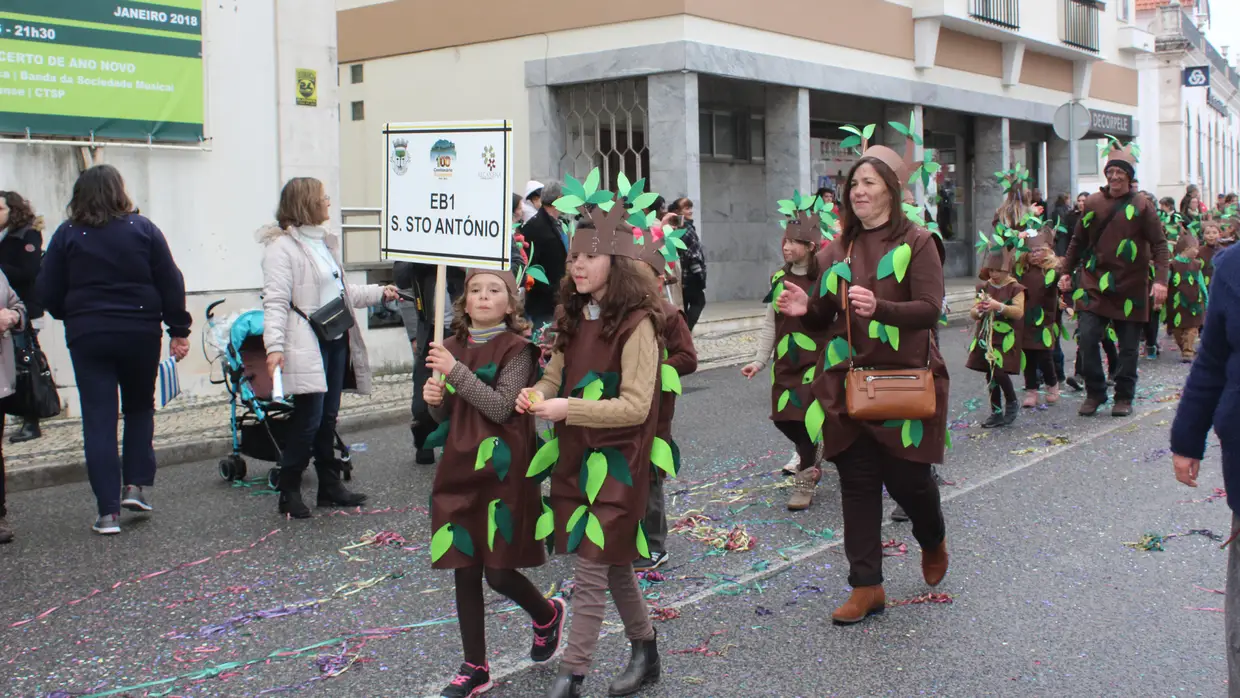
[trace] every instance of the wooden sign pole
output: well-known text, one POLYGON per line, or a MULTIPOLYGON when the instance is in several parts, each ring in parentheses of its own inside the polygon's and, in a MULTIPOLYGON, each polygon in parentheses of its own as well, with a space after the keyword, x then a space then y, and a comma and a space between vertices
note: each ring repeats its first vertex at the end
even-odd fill
MULTIPOLYGON (((442 344, 444 337, 444 323, 446 296, 447 272, 447 266, 439 263, 436 267, 436 276, 434 306, 434 330, 433 334, 434 342, 442 344)), ((441 377, 441 373, 436 369, 432 376, 437 380, 441 377)))

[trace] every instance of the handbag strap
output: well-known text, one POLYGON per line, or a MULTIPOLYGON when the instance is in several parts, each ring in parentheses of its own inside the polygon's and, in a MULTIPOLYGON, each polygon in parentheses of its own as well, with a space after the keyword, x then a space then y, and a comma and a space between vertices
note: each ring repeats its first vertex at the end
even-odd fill
MULTIPOLYGON (((856 352, 852 341, 851 302, 848 294, 850 282, 846 282, 841 276, 840 282, 844 286, 841 293, 846 317, 846 335, 848 344, 849 364, 849 371, 855 371, 855 358, 856 352)), ((933 331, 927 331, 927 345, 926 368, 930 369, 931 351, 933 343, 933 331)), ((855 240, 851 241, 843 261, 847 265, 851 265, 851 257, 855 240)))

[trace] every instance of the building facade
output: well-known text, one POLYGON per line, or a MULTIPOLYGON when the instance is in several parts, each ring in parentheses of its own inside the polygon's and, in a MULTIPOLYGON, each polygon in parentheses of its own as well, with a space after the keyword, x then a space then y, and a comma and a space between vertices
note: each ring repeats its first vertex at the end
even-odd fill
MULTIPOLYGON (((1132 24, 1132 0, 1104 3, 1087 0, 771 0, 760 7, 740 0, 649 0, 593 5, 550 0, 521 4, 491 0, 433 6, 422 0, 346 1, 338 15, 342 117, 342 193, 348 206, 379 206, 384 168, 381 136, 383 122, 510 118, 516 123, 514 172, 518 187, 527 177, 544 182, 601 168, 611 183, 622 170, 632 179, 647 176, 656 192, 692 198, 711 272, 708 299, 760 299, 768 289, 768 275, 779 258, 774 201, 824 185, 839 185, 850 157, 839 148, 842 124, 878 124, 875 140, 901 146, 903 139, 887 122, 911 119, 942 168, 927 203, 947 237, 949 276, 965 276, 974 270, 975 230, 987 227, 1003 193, 992 173, 1018 162, 1030 168, 1046 197, 1070 192, 1068 144, 1055 138, 1050 127, 1057 107, 1073 98, 1131 128, 1139 97, 1136 56, 1153 49, 1152 37, 1132 24)), ((358 234, 354 259, 378 248, 377 239, 358 234)))
POLYGON ((1140 118, 1143 129, 1142 175, 1144 188, 1179 201, 1189 184, 1200 187, 1203 201, 1212 207, 1218 195, 1240 190, 1240 82, 1240 72, 1230 65, 1226 55, 1228 48, 1216 49, 1204 36, 1199 25, 1208 21, 1208 14, 1190 1, 1183 4, 1145 0, 1137 21, 1156 37, 1156 52, 1140 58, 1140 118))

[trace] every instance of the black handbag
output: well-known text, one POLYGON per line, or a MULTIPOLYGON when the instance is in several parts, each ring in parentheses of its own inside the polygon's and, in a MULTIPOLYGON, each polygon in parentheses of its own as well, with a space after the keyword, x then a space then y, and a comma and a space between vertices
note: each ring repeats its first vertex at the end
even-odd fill
POLYGON ((3 410, 5 414, 21 417, 36 417, 40 419, 48 419, 59 415, 61 411, 61 401, 47 359, 38 342, 37 336, 32 329, 23 330, 25 342, 20 345, 14 342, 16 372, 14 393, 3 400, 3 410))
POLYGON ((350 307, 346 303, 343 296, 339 296, 308 315, 295 305, 290 303, 293 310, 307 321, 315 334, 321 342, 329 342, 337 340, 344 336, 355 324, 355 319, 350 307))

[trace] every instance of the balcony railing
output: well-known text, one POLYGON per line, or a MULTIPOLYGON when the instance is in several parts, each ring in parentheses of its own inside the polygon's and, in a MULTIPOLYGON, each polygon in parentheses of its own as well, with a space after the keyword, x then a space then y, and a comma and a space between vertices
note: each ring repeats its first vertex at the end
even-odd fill
POLYGON ((1063 8, 1062 40, 1064 44, 1097 53, 1100 49, 1100 4, 1094 0, 1062 0, 1063 8))
POLYGON ((979 21, 1019 31, 1020 25, 1019 16, 1020 0, 970 0, 970 16, 979 21))

